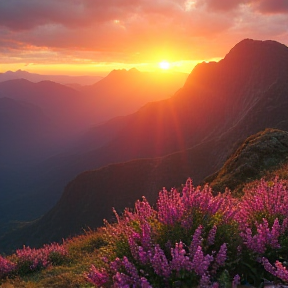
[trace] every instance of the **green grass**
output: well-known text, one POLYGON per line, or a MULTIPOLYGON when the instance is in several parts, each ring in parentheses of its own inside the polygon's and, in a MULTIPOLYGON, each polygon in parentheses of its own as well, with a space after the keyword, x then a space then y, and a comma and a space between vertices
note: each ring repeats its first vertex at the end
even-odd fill
POLYGON ((0 281, 1 288, 68 288, 95 287, 86 281, 84 273, 90 270, 91 263, 98 263, 101 251, 106 244, 107 244, 103 237, 102 229, 101 228, 96 231, 89 230, 85 232, 85 234, 73 238, 66 241, 65 244, 69 252, 69 256, 67 258, 61 265, 55 266, 51 266, 46 269, 25 275, 26 276, 15 276, 10 279, 0 281))

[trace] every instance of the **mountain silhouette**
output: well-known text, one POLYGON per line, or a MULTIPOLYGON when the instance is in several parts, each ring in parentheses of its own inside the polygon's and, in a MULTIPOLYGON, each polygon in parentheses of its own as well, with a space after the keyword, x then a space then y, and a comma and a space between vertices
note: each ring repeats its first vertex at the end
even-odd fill
POLYGON ((0 192, 0 234, 8 219, 7 212, 11 213, 15 213, 14 209, 8 208, 6 204, 13 201, 16 197, 23 198, 21 191, 24 184, 23 180, 26 175, 28 169, 26 163, 34 162, 43 157, 44 150, 47 154, 51 147, 49 136, 51 128, 51 121, 43 112, 40 108, 32 104, 8 98, 0 98, 0 133, 1 137, 0 146, 0 181, 1 185, 0 192))
MULTIPOLYGON (((66 158, 68 169, 64 168, 66 172, 73 169, 73 173, 96 168, 112 163, 147 157, 157 157, 192 147, 206 141, 216 138, 226 137, 227 132, 232 133, 232 141, 241 141, 250 135, 269 127, 287 130, 287 119, 285 111, 288 104, 287 98, 288 86, 286 81, 288 74, 288 47, 274 41, 257 41, 246 39, 237 44, 220 63, 202 63, 197 65, 188 78, 183 88, 178 91, 173 97, 165 100, 147 104, 134 114, 129 116, 129 122, 123 117, 121 121, 127 121, 121 126, 121 130, 111 136, 111 140, 100 148, 97 142, 93 151, 93 135, 90 134, 90 151, 85 154, 85 149, 78 148, 83 154, 72 159, 66 158), (251 47, 251 56, 246 55, 251 47)), ((53 167, 58 166, 57 158, 53 167)), ((97 130, 95 133, 94 139, 97 139, 97 130)), ((111 129, 106 123, 102 125, 103 131, 106 124, 111 129)))
POLYGON ((91 98, 92 108, 93 106, 93 100, 99 108, 97 110, 97 114, 101 121, 106 121, 116 116, 124 116, 134 112, 147 103, 169 98, 181 87, 183 86, 188 75, 184 73, 145 72, 141 72, 134 68, 128 70, 112 70, 105 78, 90 86, 85 86, 81 91, 85 94, 87 98, 91 98))
POLYGON ((32 155, 37 158, 39 156, 37 151, 41 150, 40 147, 44 145, 47 140, 47 136, 51 127, 51 121, 38 106, 25 102, 4 97, 0 99, 0 134, 2 135, 0 143, 1 165, 6 166, 10 166, 14 164, 21 165, 21 162, 27 160, 27 154, 32 155))
POLYGON ((8 71, 4 73, 0 73, 0 82, 9 81, 7 80, 25 79, 31 82, 37 83, 43 81, 51 81, 62 84, 68 85, 72 85, 74 84, 75 86, 80 85, 80 87, 83 85, 90 85, 95 83, 102 79, 104 77, 98 76, 78 76, 56 75, 43 75, 34 73, 30 73, 26 71, 20 69, 14 72, 12 71, 8 71))
MULTIPOLYGON (((16 220, 31 220, 41 215, 53 206, 59 198, 62 191, 68 181, 79 172, 78 167, 72 167, 73 171, 69 170, 65 172, 66 166, 72 158, 78 160, 74 153, 82 153, 100 147, 112 140, 126 124, 129 118, 122 116, 128 113, 134 112, 145 103, 169 97, 185 82, 187 74, 164 73, 160 74, 141 72, 134 69, 128 70, 115 70, 102 80, 92 86, 82 87, 83 91, 79 91, 58 83, 47 81, 34 83, 24 79, 11 80, 0 83, 0 97, 4 97, 33 106, 37 107, 49 121, 48 127, 39 132, 33 128, 39 121, 31 124, 31 129, 26 125, 24 119, 22 131, 19 122, 19 129, 32 141, 25 142, 13 140, 9 135, 15 130, 9 131, 8 125, 3 132, 4 142, 7 143, 6 148, 2 150, 10 166, 5 168, 5 178, 2 179, 0 187, 2 194, 11 195, 11 199, 5 198, 4 205, 6 214, 5 219, 16 220), (45 142, 33 141, 38 138, 45 133, 45 142), (21 147, 16 154, 14 146, 21 147), (54 166, 54 158, 57 159, 57 167, 54 166), (105 126, 100 124, 107 120, 105 126), (19 165, 21 159, 24 165, 19 165), (109 118, 119 117, 114 119, 109 118)), ((18 119, 17 113, 11 113, 10 118, 18 119)), ((9 111, 0 110, 3 115, 9 111)))
MULTIPOLYGON (((92 228, 96 227, 107 214, 106 208, 115 205, 118 210, 132 203, 143 194, 150 195, 151 199, 155 199, 161 184, 152 178, 150 172, 154 171, 162 181, 162 185, 173 185, 168 180, 173 178, 173 182, 180 185, 185 177, 191 176, 196 184, 201 182, 207 176, 220 169, 227 159, 247 137, 267 128, 276 128, 288 131, 288 82, 288 47, 275 41, 258 41, 246 39, 238 43, 220 62, 202 63, 197 65, 189 76, 184 86, 171 98, 146 105, 132 115, 118 119, 116 128, 106 143, 96 144, 92 151, 93 141, 89 143, 91 151, 85 152, 86 145, 81 154, 59 159, 52 159, 49 166, 56 174, 71 178, 78 173, 90 169, 99 169, 81 174, 68 184, 61 198, 55 207, 42 218, 19 232, 30 246, 39 243, 41 236, 43 241, 51 240, 78 233, 80 228, 88 225, 92 228), (26 238, 34 231, 34 237, 26 238), (121 164, 106 164, 124 162, 121 164), (158 165, 159 161, 165 165, 158 165), (161 167, 158 171, 155 167, 161 167), (131 162, 126 161, 137 159, 131 162), (87 215, 91 217, 91 222, 87 215)), ((106 125, 113 127, 110 121, 94 131, 103 131, 106 125)))

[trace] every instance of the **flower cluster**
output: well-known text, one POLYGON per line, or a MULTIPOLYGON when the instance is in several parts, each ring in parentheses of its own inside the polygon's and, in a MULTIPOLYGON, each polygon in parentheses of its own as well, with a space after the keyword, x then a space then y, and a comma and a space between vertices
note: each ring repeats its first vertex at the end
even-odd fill
POLYGON ((265 181, 262 179, 257 187, 246 190, 244 195, 239 204, 239 210, 237 215, 237 219, 243 226, 247 226, 252 225, 255 220, 260 221, 265 217, 271 225, 270 221, 276 218, 283 220, 288 217, 288 195, 287 190, 283 182, 276 177, 273 181, 265 181))
POLYGON ((256 234, 252 236, 252 232, 251 228, 246 228, 245 232, 240 233, 243 238, 244 242, 244 244, 246 244, 248 248, 259 254, 263 254, 266 250, 267 247, 269 246, 274 249, 278 249, 281 247, 278 241, 280 235, 284 233, 286 229, 283 229, 279 223, 278 218, 276 218, 271 229, 269 229, 269 225, 267 220, 263 217, 263 223, 258 224, 258 222, 254 223, 257 229, 257 233, 256 234))
POLYGON ((39 249, 31 248, 25 246, 21 249, 16 250, 16 261, 18 270, 31 271, 39 270, 45 268, 49 265, 59 261, 59 259, 63 258, 67 255, 67 251, 64 246, 54 243, 49 245, 44 245, 44 247, 39 249))
POLYGON ((179 286, 219 287, 227 285, 235 287, 242 281, 255 281, 250 284, 258 285, 263 276, 271 281, 277 278, 285 282, 288 276, 284 263, 287 259, 288 232, 288 192, 282 182, 277 179, 269 182, 262 180, 258 187, 246 191, 242 198, 233 198, 229 191, 214 196, 208 185, 201 187, 193 187, 190 177, 180 193, 175 189, 168 191, 164 188, 160 193, 155 211, 145 199, 136 202, 134 213, 126 209, 122 217, 116 216, 118 223, 114 225, 106 223, 106 232, 115 248, 110 256, 110 264, 106 263, 105 268, 92 266, 90 272, 85 275, 88 281, 99 287, 170 287, 179 286), (256 274, 249 277, 246 267, 254 267, 263 271, 256 270, 256 274), (231 271, 227 271, 228 264, 231 271), (268 259, 276 266, 271 265, 268 259))
MULTIPOLYGON (((110 282, 107 271, 103 269, 97 270, 94 265, 92 265, 89 273, 86 274, 86 277, 90 283, 100 286, 107 284, 111 287, 152 287, 149 282, 149 278, 154 275, 156 275, 163 280, 165 287, 169 287, 169 282, 175 278, 182 274, 182 279, 185 272, 188 276, 190 274, 204 283, 211 283, 211 276, 215 275, 218 268, 225 265, 226 255, 226 244, 224 243, 221 247, 218 253, 214 256, 207 254, 205 255, 201 246, 198 246, 195 252, 189 252, 190 249, 185 249, 184 244, 181 242, 175 244, 175 248, 171 248, 171 252, 169 256, 167 256, 162 248, 157 244, 150 250, 146 252, 147 257, 145 263, 141 262, 141 257, 137 257, 138 262, 132 259, 136 264, 133 264, 125 255, 122 260, 117 258, 110 264, 109 271, 115 274, 112 276, 113 286, 110 282), (137 267, 142 267, 142 269, 138 271, 137 267), (141 276, 140 272, 148 278, 141 276), (148 268, 152 266, 152 270, 148 268)), ((143 249, 138 249, 139 253, 143 253, 143 249)), ((196 246, 191 241, 190 247, 196 246)))
POLYGON ((9 260, 5 258, 0 255, 0 279, 5 277, 11 274, 15 271, 16 265, 17 264, 15 264, 9 260))
POLYGON ((49 245, 44 245, 44 248, 36 249, 24 246, 22 249, 18 249, 9 259, 0 256, 0 278, 6 277, 7 275, 14 274, 24 274, 45 268, 50 265, 58 264, 64 260, 68 253, 64 245, 53 243, 49 245))
POLYGON ((276 277, 277 277, 287 283, 288 283, 288 271, 287 269, 281 262, 277 261, 275 263, 275 268, 269 261, 269 260, 264 257, 262 259, 262 263, 266 271, 267 271, 276 277))

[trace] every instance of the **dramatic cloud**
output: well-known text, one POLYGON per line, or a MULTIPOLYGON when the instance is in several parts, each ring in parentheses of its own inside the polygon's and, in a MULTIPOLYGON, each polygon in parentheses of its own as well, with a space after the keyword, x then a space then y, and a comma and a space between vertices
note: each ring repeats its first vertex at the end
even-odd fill
POLYGON ((13 61, 19 61, 35 63, 58 62, 114 62, 137 63, 153 61, 165 56, 173 61, 205 59, 216 57, 223 57, 229 48, 244 38, 269 39, 277 40, 287 45, 287 28, 288 0, 156 0, 48 0, 1 0, 0 5, 0 56, 4 62, 13 61))
POLYGON ((288 1, 286 0, 263 0, 259 1, 255 1, 256 3, 256 5, 255 5, 258 10, 263 13, 285 13, 287 14, 288 12, 288 1))

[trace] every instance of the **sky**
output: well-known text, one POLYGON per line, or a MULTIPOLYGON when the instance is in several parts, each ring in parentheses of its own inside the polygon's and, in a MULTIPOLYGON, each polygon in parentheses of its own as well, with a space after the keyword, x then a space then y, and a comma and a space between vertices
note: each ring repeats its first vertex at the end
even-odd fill
POLYGON ((142 71, 148 71, 159 68, 158 63, 165 60, 169 62, 172 70, 189 73, 198 62, 218 60, 224 57, 234 45, 246 38, 261 40, 276 40, 288 46, 288 0, 0 0, 0 73, 9 70, 15 71, 19 69, 31 72, 45 74, 99 75, 115 69, 128 69, 135 67, 142 71))

